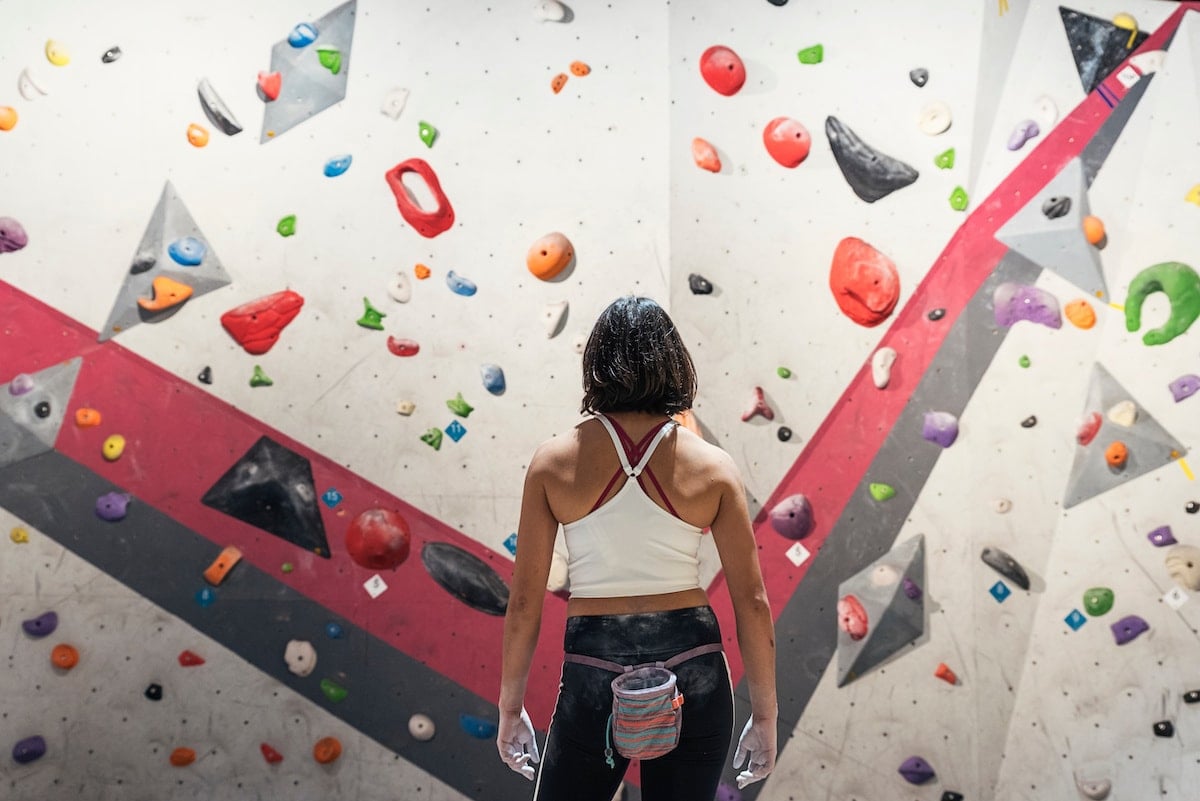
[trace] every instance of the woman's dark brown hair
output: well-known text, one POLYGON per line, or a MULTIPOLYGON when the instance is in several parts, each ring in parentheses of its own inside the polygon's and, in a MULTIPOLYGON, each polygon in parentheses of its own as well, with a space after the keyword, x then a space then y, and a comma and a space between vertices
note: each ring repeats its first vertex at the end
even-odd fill
POLYGON ((613 302, 602 312, 594 326, 584 351, 582 367, 584 395, 581 406, 581 413, 633 411, 674 414, 691 408, 697 386, 694 364, 671 319, 655 301, 644 297, 626 296, 613 302))

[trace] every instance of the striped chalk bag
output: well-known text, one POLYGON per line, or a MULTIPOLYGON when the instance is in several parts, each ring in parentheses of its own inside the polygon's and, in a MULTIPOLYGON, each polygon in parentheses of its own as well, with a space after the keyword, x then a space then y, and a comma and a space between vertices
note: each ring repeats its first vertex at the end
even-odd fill
POLYGON ((663 756, 675 748, 678 743, 682 724, 683 695, 677 687, 677 677, 672 668, 692 658, 724 650, 719 642, 692 648, 665 661, 630 666, 579 654, 564 654, 565 661, 590 666, 619 674, 612 680, 613 705, 606 729, 605 758, 610 768, 615 768, 613 748, 625 758, 645 760, 663 756))

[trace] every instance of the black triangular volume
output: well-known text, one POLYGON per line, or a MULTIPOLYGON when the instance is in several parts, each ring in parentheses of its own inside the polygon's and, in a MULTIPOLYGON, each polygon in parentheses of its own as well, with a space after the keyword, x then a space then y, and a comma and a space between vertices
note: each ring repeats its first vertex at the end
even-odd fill
POLYGON ((1131 41, 1130 31, 1116 26, 1111 21, 1059 6, 1059 10, 1084 91, 1089 94, 1148 38, 1148 34, 1140 31, 1134 33, 1131 41))
POLYGON ((325 558, 331 556, 317 500, 310 461, 263 435, 204 495, 202 503, 325 558))

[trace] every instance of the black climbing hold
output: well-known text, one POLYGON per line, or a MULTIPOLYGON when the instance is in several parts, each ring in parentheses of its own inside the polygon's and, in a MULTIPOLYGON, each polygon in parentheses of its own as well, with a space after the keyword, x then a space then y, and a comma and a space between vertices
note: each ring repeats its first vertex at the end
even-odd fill
POLYGON ((429 574, 441 587, 466 604, 479 611, 502 617, 506 612, 509 596, 509 588, 495 571, 481 559, 454 545, 443 542, 433 542, 425 545, 421 552, 421 560, 429 574))
POLYGON ((1053 196, 1043 202, 1042 209, 1043 214, 1049 219, 1056 219, 1065 216, 1070 210, 1072 203, 1071 198, 1067 196, 1053 196))
POLYGON ((825 125, 825 132, 836 161, 847 182, 858 197, 867 202, 874 202, 916 181, 919 176, 918 171, 909 165, 869 146, 851 129, 834 116, 828 116, 825 125))
POLYGON ((1200 511, 1200 502, 1194 501, 1188 501, 1185 505, 1185 511, 1190 514, 1195 514, 1200 511))
POLYGON ((1172 722, 1167 720, 1156 722, 1153 727, 1154 734, 1159 737, 1168 738, 1173 737, 1175 730, 1172 722))
POLYGON ((915 68, 909 72, 909 76, 912 83, 918 87, 924 87, 928 81, 929 75, 928 70, 924 68, 915 68))
POLYGON ((936 308, 927 313, 927 318, 932 321, 936 321, 940 320, 945 316, 946 310, 943 308, 936 308))
POLYGON ((693 294, 702 295, 711 294, 714 288, 712 283, 702 276, 694 273, 689 275, 688 280, 690 290, 693 294))
POLYGON ((1031 428, 1037 425, 1037 419, 1035 415, 1030 415, 1030 416, 1021 421, 1020 425, 1024 428, 1031 428))
POLYGON ((41 401, 35 405, 34 410, 36 415, 40 418, 44 419, 50 416, 51 408, 49 401, 41 401))
POLYGON ((1060 6, 1060 14, 1084 92, 1088 95, 1146 40, 1148 33, 1141 31, 1134 32, 1132 41, 1128 30, 1114 25, 1110 20, 1085 14, 1060 6))
POLYGON ((792 436, 792 430, 786 426, 781 426, 777 432, 777 436, 779 440, 784 442, 789 441, 792 436))
POLYGON ((121 57, 122 51, 119 46, 114 46, 104 52, 101 57, 103 63, 113 63, 121 57))
POLYGON ((148 271, 154 267, 156 263, 156 257, 148 254, 136 256, 130 268, 130 274, 140 274, 148 271))
POLYGON ((162 686, 156 683, 151 683, 146 689, 144 693, 145 697, 153 701, 158 701, 162 699, 163 695, 163 690, 162 686))
POLYGON ((1191 704, 1200 703, 1200 690, 1191 690, 1183 693, 1183 699, 1186 703, 1191 704))
POLYGON ((998 548, 983 548, 981 555, 981 560, 1024 590, 1030 590, 1030 581, 1022 566, 1008 553, 998 548))
POLYGON ((941 801, 964 801, 964 796, 960 793, 946 790, 941 797, 941 801))
POLYGON ((212 372, 210 366, 205 366, 198 375, 198 379, 201 383, 208 384, 212 384, 212 372))
POLYGON ((308 459, 263 436, 203 495, 202 503, 323 557, 330 558, 330 552, 317 500, 319 496, 314 487, 311 466, 308 459))
POLYGON ((768 0, 768 2, 777 7, 785 5, 789 0, 768 0))

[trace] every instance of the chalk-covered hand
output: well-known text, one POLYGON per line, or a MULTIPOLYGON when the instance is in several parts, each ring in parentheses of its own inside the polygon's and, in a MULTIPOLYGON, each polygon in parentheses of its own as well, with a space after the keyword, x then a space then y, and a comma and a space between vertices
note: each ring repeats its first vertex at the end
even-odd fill
POLYGON ((737 775, 736 779, 738 788, 742 789, 752 783, 764 779, 774 768, 777 745, 776 719, 755 720, 752 716, 746 723, 734 754, 733 767, 740 768, 747 759, 746 769, 737 775))
POLYGON ((534 778, 536 769, 529 763, 537 763, 540 758, 536 741, 535 731, 527 711, 522 707, 520 714, 501 711, 499 715, 497 745, 501 759, 514 771, 519 773, 531 782, 534 778))

